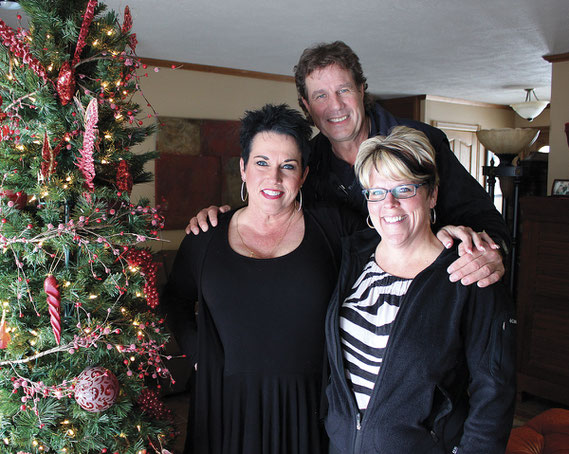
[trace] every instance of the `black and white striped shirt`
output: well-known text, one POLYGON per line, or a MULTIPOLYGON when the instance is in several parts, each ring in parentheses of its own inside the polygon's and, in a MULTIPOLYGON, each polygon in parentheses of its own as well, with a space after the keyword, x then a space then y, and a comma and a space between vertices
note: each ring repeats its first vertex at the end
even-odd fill
POLYGON ((360 276, 353 285, 351 293, 344 301, 340 313, 340 332, 346 376, 351 384, 359 408, 362 412, 366 409, 380 369, 392 326, 398 312, 401 301, 413 279, 406 279, 394 276, 384 272, 376 263, 373 254, 360 276))

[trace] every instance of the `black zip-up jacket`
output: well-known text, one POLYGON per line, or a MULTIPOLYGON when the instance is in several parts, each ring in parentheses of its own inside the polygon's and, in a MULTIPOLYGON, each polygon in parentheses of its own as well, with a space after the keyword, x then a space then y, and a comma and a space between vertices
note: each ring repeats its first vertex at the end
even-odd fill
POLYGON ((449 282, 446 269, 457 257, 456 250, 444 250, 433 264, 416 276, 403 300, 392 329, 380 371, 371 397, 363 418, 359 413, 354 395, 346 377, 339 334, 339 309, 376 247, 379 238, 370 240, 370 232, 359 232, 344 242, 339 281, 333 295, 326 319, 327 346, 331 371, 330 381, 326 392, 329 404, 326 427, 335 454, 432 454, 436 453, 471 454, 496 454, 504 452, 511 427, 515 397, 515 316, 511 301, 501 283, 484 288, 449 282))
MULTIPOLYGON (((427 135, 436 153, 436 160, 440 181, 436 210, 437 214, 437 221, 433 228, 435 232, 445 225, 460 225, 467 226, 478 232, 484 230, 507 252, 510 245, 510 237, 505 222, 485 190, 465 169, 450 149, 448 139, 442 131, 424 123, 395 117, 376 103, 372 111, 367 111, 365 116, 371 120, 370 136, 387 135, 394 126, 403 125, 422 131, 427 135)), ((305 203, 309 205, 317 201, 325 201, 343 204, 362 213, 365 219, 368 213, 365 199, 361 192, 361 187, 349 165, 334 155, 329 140, 321 133, 311 140, 312 151, 308 163, 310 169, 303 191, 305 203)))

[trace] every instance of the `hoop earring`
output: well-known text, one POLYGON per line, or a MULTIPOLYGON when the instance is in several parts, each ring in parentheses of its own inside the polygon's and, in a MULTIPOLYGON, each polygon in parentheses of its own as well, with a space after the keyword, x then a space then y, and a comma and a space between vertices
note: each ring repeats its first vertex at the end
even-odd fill
POLYGON ((437 220, 437 216, 436 213, 435 208, 432 208, 430 212, 430 220, 431 224, 435 224, 437 220))
POLYGON ((375 229, 375 228, 372 223, 371 220, 369 213, 366 219, 366 222, 369 228, 370 227, 371 229, 375 229))
POLYGON ((246 201, 248 197, 248 193, 246 192, 245 191, 245 183, 243 180, 242 182, 240 194, 242 202, 244 202, 246 201))
POLYGON ((302 207, 303 201, 303 197, 301 188, 299 188, 299 207, 298 205, 297 211, 300 211, 302 207))

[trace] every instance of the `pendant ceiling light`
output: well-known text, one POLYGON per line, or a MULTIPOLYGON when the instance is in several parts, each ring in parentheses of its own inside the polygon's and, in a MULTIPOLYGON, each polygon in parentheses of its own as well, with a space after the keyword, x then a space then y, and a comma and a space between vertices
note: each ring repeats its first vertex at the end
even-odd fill
POLYGON ((511 108, 521 117, 526 119, 531 122, 535 118, 543 111, 548 104, 548 101, 539 101, 535 93, 533 88, 526 88, 526 97, 524 102, 516 103, 510 105, 511 108), (534 100, 531 99, 533 95, 534 100))
POLYGON ((17 1, 13 0, 1 0, 0 3, 0 8, 13 10, 22 8, 21 7, 20 5, 17 1))

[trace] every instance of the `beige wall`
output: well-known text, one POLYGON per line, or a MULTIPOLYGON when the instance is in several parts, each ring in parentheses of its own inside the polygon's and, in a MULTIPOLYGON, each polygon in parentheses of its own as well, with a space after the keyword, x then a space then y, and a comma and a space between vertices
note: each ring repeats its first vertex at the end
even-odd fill
POLYGON ((424 121, 430 124, 434 120, 470 124, 479 124, 481 129, 539 127, 550 125, 550 107, 546 108, 537 118, 530 122, 515 114, 514 111, 508 108, 484 107, 450 102, 436 101, 427 99, 422 102, 422 112, 424 121))
POLYGON ((432 121, 440 121, 467 124, 476 124, 481 126, 481 129, 504 128, 509 128, 514 127, 515 120, 513 111, 507 109, 492 107, 486 107, 431 100, 427 99, 423 101, 422 110, 424 122, 432 125, 432 121))
MULTIPOLYGON (((182 117, 186 118, 234 120, 241 118, 245 110, 258 108, 267 103, 287 103, 292 107, 300 109, 298 105, 294 83, 273 81, 255 78, 232 76, 212 73, 165 68, 160 68, 159 72, 155 72, 153 67, 147 67, 148 76, 141 79, 141 87, 144 94, 159 116, 182 117)), ((165 242, 149 244, 154 250, 167 249, 177 249, 184 235, 184 231, 164 231, 162 235, 165 242)), ((151 205, 155 205, 154 183, 135 186, 131 199, 136 202, 141 197, 149 198, 151 205)), ((153 136, 137 148, 148 152, 155 149, 156 136, 153 136)), ((147 102, 140 97, 136 101, 146 110, 145 115, 152 112, 146 106, 147 102)), ((148 171, 154 171, 154 162, 148 166, 148 171)), ((195 214, 188 212, 188 219, 195 214)), ((145 121, 154 121, 153 117, 145 121)))
POLYGON ((551 110, 550 115, 551 128, 550 131, 550 151, 548 173, 548 191, 550 191, 554 179, 569 179, 569 149, 564 129, 565 122, 569 122, 569 61, 557 62, 552 64, 551 110))

